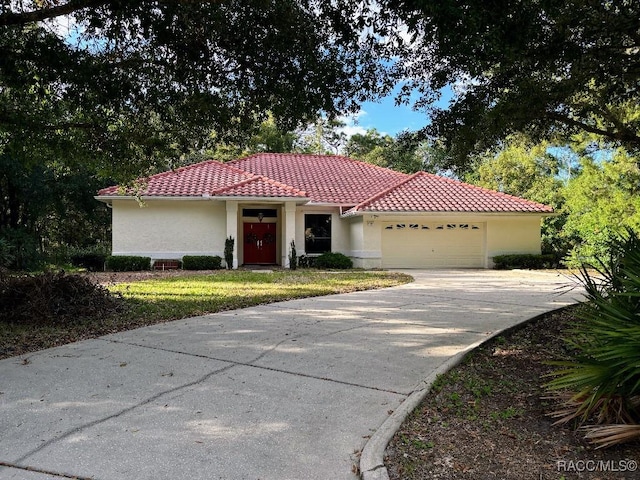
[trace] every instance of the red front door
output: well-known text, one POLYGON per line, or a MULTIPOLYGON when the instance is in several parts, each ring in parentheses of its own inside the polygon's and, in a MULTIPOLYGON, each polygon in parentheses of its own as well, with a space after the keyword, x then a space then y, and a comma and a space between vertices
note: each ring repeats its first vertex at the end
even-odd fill
POLYGON ((244 264, 276 264, 276 223, 244 223, 244 264))

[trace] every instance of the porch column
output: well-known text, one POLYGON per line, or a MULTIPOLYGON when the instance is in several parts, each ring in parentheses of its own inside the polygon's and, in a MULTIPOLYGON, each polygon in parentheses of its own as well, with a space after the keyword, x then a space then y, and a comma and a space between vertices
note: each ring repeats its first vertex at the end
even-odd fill
POLYGON ((238 237, 238 201, 226 201, 226 238, 232 237, 234 238, 233 259, 232 269, 237 269, 239 263, 238 260, 238 242, 242 239, 238 237))
MULTIPOLYGON (((282 260, 281 265, 288 268, 289 266, 289 260, 290 244, 292 240, 295 240, 295 220, 296 206, 295 202, 286 202, 284 205, 284 213, 282 235, 282 260)), ((301 247, 296 244, 296 251, 301 247)))

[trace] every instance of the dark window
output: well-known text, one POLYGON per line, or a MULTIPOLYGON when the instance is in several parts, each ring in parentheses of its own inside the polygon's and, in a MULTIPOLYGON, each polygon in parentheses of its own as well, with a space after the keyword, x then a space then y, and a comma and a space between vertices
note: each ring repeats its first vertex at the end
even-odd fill
POLYGON ((331 215, 323 214, 307 214, 305 217, 305 252, 308 254, 318 254, 331 251, 331 215))
POLYGON ((259 217, 261 213, 263 218, 277 218, 277 209, 251 209, 245 208, 241 211, 243 212, 243 217, 259 217))

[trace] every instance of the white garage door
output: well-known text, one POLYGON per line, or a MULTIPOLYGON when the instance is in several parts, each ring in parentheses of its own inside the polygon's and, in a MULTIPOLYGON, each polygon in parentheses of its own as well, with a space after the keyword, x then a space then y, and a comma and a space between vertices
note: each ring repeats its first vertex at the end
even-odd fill
POLYGON ((484 233, 485 227, 483 223, 420 223, 384 222, 382 228, 382 267, 387 268, 480 268, 484 267, 484 233))

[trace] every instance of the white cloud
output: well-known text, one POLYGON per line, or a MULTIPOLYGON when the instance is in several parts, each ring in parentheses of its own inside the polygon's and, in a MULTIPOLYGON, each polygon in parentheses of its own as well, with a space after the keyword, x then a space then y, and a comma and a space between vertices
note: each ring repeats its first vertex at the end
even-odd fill
POLYGON ((367 117, 367 112, 361 109, 357 112, 352 114, 342 116, 337 119, 345 123, 345 127, 340 128, 339 131, 345 134, 348 138, 355 134, 365 134, 368 129, 373 127, 368 126, 364 126, 360 123, 362 117, 367 117))
POLYGON ((363 135, 366 133, 367 129, 361 126, 357 125, 348 125, 338 130, 344 133, 348 138, 356 134, 360 134, 363 135))

